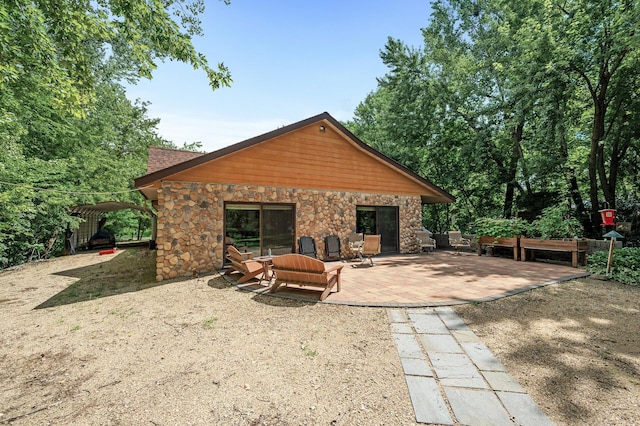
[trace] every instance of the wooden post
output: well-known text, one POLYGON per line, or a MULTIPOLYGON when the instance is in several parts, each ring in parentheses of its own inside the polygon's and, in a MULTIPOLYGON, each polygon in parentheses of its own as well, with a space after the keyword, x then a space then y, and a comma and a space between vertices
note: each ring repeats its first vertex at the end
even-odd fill
POLYGON ((615 244, 615 238, 612 237, 610 240, 610 246, 608 258, 607 266, 607 270, 606 272, 608 276, 610 274, 612 261, 613 252, 615 244))

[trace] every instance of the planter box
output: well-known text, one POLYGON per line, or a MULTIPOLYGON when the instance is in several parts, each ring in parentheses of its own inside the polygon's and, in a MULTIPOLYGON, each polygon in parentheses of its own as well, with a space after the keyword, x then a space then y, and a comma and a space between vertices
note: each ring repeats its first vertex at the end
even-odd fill
POLYGON ((498 238, 487 236, 481 236, 477 238, 477 254, 480 256, 482 253, 482 246, 502 247, 511 248, 513 249, 513 257, 516 262, 519 258, 520 253, 519 246, 519 237, 503 238, 498 238))
POLYGON ((572 255, 572 267, 578 267, 578 261, 581 260, 582 266, 586 265, 586 254, 588 247, 588 243, 586 239, 576 240, 577 239, 563 240, 546 240, 526 238, 520 238, 521 261, 531 260, 535 260, 535 250, 547 251, 570 252, 572 255))

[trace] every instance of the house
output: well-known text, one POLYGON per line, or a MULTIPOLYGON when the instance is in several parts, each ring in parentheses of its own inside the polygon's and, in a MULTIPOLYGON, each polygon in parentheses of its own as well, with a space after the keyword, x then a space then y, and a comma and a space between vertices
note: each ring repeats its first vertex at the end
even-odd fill
POLYGON ((415 233, 421 226, 422 204, 454 202, 453 196, 362 142, 328 113, 318 115, 210 153, 203 154, 154 148, 150 151, 148 173, 135 180, 135 186, 157 209, 157 279, 161 280, 222 268, 226 243, 232 242, 240 249, 264 256, 270 249, 273 254, 296 252, 298 237, 311 236, 316 240, 319 257, 324 255, 324 237, 335 234, 342 242, 353 231, 382 234, 382 253, 407 253, 417 251, 415 233))

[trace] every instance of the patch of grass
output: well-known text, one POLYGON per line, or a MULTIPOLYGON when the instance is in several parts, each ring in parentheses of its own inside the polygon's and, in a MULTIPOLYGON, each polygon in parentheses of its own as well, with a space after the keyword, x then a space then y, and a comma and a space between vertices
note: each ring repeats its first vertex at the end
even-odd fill
POLYGON ((203 328, 208 329, 212 329, 215 327, 216 321, 219 319, 216 317, 211 317, 209 318, 204 320, 202 323, 203 328))
POLYGON ((114 310, 109 312, 112 315, 117 316, 123 320, 128 318, 131 314, 131 312, 123 312, 116 310, 114 310))
POLYGON ((81 326, 79 325, 74 325, 76 326, 72 327, 70 331, 73 332, 80 330, 81 326))
POLYGON ((301 348, 306 356, 313 357, 317 356, 318 354, 317 350, 313 349, 309 349, 306 345, 307 344, 303 344, 302 343, 301 348))

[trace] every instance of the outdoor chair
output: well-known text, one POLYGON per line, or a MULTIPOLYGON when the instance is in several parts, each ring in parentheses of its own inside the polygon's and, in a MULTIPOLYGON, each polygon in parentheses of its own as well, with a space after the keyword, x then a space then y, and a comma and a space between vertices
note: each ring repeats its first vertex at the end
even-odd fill
POLYGON ((362 260, 362 249, 364 242, 364 233, 358 233, 352 232, 348 237, 347 241, 351 252, 353 254, 352 259, 358 257, 362 260))
POLYGON ((231 266, 226 270, 225 275, 229 275, 235 272, 242 274, 242 276, 237 280, 238 284, 244 283, 264 272, 263 265, 259 262, 250 259, 252 253, 241 253, 233 246, 227 246, 227 254, 226 258, 231 262, 231 266))
POLYGON ((364 264, 367 259, 368 258, 372 267, 374 264, 372 258, 374 256, 380 254, 381 248, 381 235, 364 235, 364 242, 361 253, 363 258, 361 264, 364 264))
POLYGON ((460 231, 449 231, 449 246, 456 248, 456 254, 460 254, 460 248, 470 248, 470 243, 471 243, 470 239, 463 238, 460 231))
POLYGON ((328 268, 325 265, 322 261, 299 254, 286 254, 274 258, 272 267, 275 274, 275 281, 269 291, 273 294, 281 285, 298 285, 302 287, 308 286, 321 288, 323 290, 320 296, 320 301, 324 300, 335 286, 338 292, 340 291, 340 273, 344 265, 338 264, 328 268))
POLYGON ((314 238, 309 236, 301 236, 298 241, 299 253, 310 257, 317 258, 316 244, 314 238))
POLYGON ((421 252, 426 249, 427 252, 431 251, 436 249, 436 240, 430 237, 430 233, 423 231, 417 231, 416 235, 421 252))
POLYGON ((332 235, 325 237, 325 242, 326 260, 339 260, 341 256, 341 248, 340 239, 335 235, 332 235))

